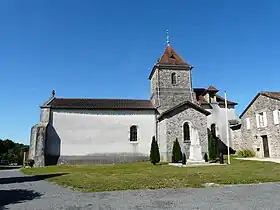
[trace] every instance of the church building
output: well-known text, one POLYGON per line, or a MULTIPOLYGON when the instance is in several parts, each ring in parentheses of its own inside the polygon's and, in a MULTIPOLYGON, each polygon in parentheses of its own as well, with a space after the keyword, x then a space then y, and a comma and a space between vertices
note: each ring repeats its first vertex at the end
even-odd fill
POLYGON ((213 130, 222 141, 226 142, 225 136, 226 128, 224 115, 228 111, 229 121, 233 121, 238 119, 235 113, 235 102, 227 101, 228 106, 225 110, 225 99, 217 94, 219 90, 212 86, 208 88, 193 88, 192 81, 192 75, 193 67, 189 64, 168 44, 163 54, 153 67, 149 76, 150 84, 150 99, 146 100, 126 99, 101 99, 79 98, 56 98, 54 91, 51 98, 41 106, 40 122, 31 128, 29 158, 35 160, 35 166, 58 164, 89 164, 122 163, 148 160, 150 151, 151 143, 153 136, 157 140, 162 161, 171 161, 173 142, 177 139, 181 146, 182 151, 189 160, 200 161, 204 154, 208 152, 208 130, 213 130), (196 151, 196 158, 190 150, 196 151))

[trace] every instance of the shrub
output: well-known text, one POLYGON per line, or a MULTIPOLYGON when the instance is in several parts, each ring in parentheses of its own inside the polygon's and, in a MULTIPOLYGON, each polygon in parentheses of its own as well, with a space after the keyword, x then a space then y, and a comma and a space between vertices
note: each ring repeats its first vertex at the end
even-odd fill
POLYGON ((185 153, 183 153, 182 160, 182 164, 185 165, 186 165, 186 157, 185 153))
POLYGON ((205 162, 208 162, 208 156, 206 152, 204 155, 204 158, 205 162))
POLYGON ((255 156, 255 152, 248 149, 244 149, 246 150, 242 150, 238 152, 238 156, 245 157, 254 157, 255 156))
POLYGON ((209 137, 209 147, 208 145, 209 153, 209 158, 210 160, 214 160, 218 157, 217 142, 215 136, 212 134, 210 134, 209 137))
POLYGON ((26 161, 25 164, 26 165, 32 168, 34 165, 35 161, 32 159, 30 159, 26 161))
POLYGON ((172 161, 173 163, 177 163, 182 160, 182 154, 180 145, 177 139, 177 137, 173 144, 172 155, 172 161))
POLYGON ((151 145, 150 156, 150 160, 153 165, 155 165, 155 164, 160 162, 160 157, 158 145, 156 139, 155 141, 155 137, 153 136, 151 145))

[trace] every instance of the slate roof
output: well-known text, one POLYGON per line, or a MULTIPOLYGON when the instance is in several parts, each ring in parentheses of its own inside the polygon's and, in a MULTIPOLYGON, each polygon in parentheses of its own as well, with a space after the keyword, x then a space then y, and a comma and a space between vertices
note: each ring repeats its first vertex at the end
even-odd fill
POLYGON ((280 100, 280 92, 272 92, 262 91, 258 93, 249 104, 241 114, 240 117, 241 118, 249 108, 260 95, 261 95, 271 98, 271 99, 280 100))
POLYGON ((98 99, 78 98, 53 98, 53 99, 41 106, 41 108, 45 107, 49 107, 59 109, 112 109, 137 110, 155 110, 154 106, 150 100, 128 99, 98 99))

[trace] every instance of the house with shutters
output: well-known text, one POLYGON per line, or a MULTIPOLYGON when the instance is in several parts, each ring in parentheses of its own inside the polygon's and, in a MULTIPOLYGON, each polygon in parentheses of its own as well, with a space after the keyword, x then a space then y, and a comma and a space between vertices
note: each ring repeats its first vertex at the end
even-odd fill
POLYGON ((73 164, 118 163, 148 160, 152 138, 157 140, 162 161, 171 161, 173 143, 177 138, 183 151, 188 159, 191 142, 199 142, 201 149, 201 156, 208 152, 208 128, 217 133, 226 143, 225 135, 227 127, 225 125, 225 113, 228 112, 229 120, 234 120, 238 118, 235 114, 235 102, 227 101, 229 107, 225 110, 225 99, 218 94, 219 90, 212 86, 208 88, 192 88, 192 76, 193 66, 184 60, 168 43, 162 55, 152 69, 149 76, 150 84, 150 98, 142 100, 136 99, 107 99, 85 98, 65 98, 57 97, 53 91, 52 97, 40 106, 40 122, 31 128, 29 158, 34 159, 36 166, 59 164, 73 164))
POLYGON ((233 146, 237 151, 245 149, 249 149, 255 152, 257 157, 280 157, 280 123, 279 125, 280 117, 280 92, 266 92, 262 91, 257 94, 250 103, 240 116, 241 120, 241 124, 235 125, 231 127, 234 134, 233 141, 233 146))

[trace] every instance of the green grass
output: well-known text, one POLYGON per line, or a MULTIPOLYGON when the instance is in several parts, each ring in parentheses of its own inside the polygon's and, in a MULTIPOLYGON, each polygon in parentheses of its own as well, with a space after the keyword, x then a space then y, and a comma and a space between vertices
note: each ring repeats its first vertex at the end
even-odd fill
POLYGON ((91 192, 98 191, 111 191, 116 190, 139 189, 175 188, 190 187, 202 187, 202 184, 211 182, 221 184, 254 183, 280 181, 280 164, 268 162, 254 161, 238 160, 231 157, 231 165, 219 165, 196 167, 187 167, 183 168, 171 166, 164 164, 154 166, 149 162, 142 163, 111 165, 76 166, 63 165, 38 168, 30 168, 22 169, 22 172, 32 175, 38 175, 64 173, 66 174, 47 179, 48 181, 72 188, 76 190, 91 192))

